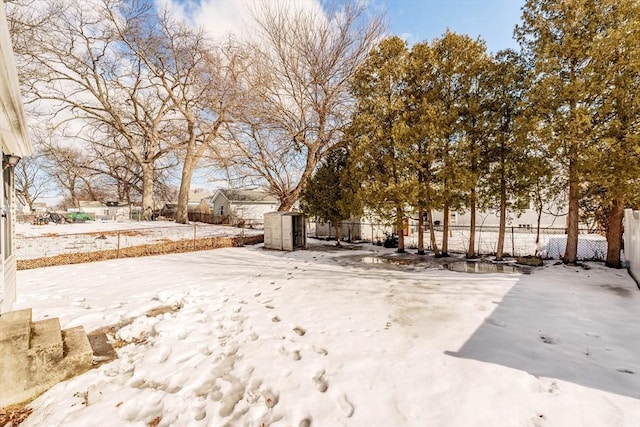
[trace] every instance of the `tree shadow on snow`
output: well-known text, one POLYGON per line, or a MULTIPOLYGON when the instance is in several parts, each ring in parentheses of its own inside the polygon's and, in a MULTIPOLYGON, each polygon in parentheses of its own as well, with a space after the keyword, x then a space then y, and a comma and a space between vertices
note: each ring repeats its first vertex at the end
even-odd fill
MULTIPOLYGON (((537 282, 529 275, 530 279, 518 281, 493 312, 466 342, 458 352, 444 352, 451 356, 493 363, 528 372, 534 376, 554 378, 605 391, 640 399, 640 328, 638 324, 638 310, 640 299, 640 292, 632 292, 633 284, 629 283, 629 292, 620 291, 621 286, 596 283, 591 280, 562 280, 557 283, 550 283, 545 277, 537 282)), ((559 269, 560 275, 566 273, 559 269)))

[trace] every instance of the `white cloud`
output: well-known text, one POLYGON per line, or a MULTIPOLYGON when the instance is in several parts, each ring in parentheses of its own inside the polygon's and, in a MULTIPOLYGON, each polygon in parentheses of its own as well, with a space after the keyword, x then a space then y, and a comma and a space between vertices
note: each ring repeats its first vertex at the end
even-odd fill
MULTIPOLYGON (((177 16, 187 18, 196 25, 205 28, 212 38, 220 39, 232 34, 239 38, 243 38, 253 33, 253 20, 252 11, 259 11, 264 0, 203 0, 199 2, 174 0, 155 0, 159 6, 167 6, 171 12, 177 16)), ((322 7, 319 0, 278 0, 290 10, 301 9, 322 13, 322 7)))

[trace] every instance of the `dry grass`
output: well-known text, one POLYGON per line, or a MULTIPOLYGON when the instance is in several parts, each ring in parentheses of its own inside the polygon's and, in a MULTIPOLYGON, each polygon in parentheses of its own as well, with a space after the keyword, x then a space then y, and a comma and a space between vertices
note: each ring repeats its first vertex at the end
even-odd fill
POLYGON ((23 403, 21 404, 11 405, 4 408, 0 408, 0 426, 11 426, 15 427, 19 425, 26 420, 28 416, 32 413, 33 409, 28 407, 27 408, 28 403, 23 403))
POLYGON ((70 254, 62 254, 50 257, 46 257, 28 260, 17 260, 17 269, 22 270, 52 266, 101 261, 120 258, 141 257, 146 256, 206 250, 229 247, 239 247, 245 245, 251 245, 263 242, 265 236, 261 235, 254 236, 232 237, 214 237, 163 242, 122 248, 118 250, 114 249, 101 251, 70 254))

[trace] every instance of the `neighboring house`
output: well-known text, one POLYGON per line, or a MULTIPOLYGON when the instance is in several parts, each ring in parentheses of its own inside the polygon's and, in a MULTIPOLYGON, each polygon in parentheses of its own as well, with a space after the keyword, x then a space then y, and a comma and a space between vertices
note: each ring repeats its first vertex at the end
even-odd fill
POLYGON ((213 217, 213 223, 224 224, 237 224, 241 223, 250 224, 262 224, 265 213, 277 210, 279 203, 276 198, 263 191, 258 190, 219 189, 212 196, 202 199, 199 206, 199 213, 213 217))
MULTIPOLYGON (((28 213, 43 213, 47 212, 48 208, 46 202, 34 202, 33 205, 33 211, 28 213)), ((28 205, 27 208, 28 210, 28 205)))
POLYGON ((95 220, 125 220, 130 218, 131 208, 129 204, 125 202, 115 201, 109 201, 105 202, 97 201, 79 201, 79 208, 70 208, 66 210, 69 212, 79 212, 86 213, 94 217, 95 220))
MULTIPOLYGON (((341 223, 341 238, 346 239, 368 239, 375 241, 384 239, 386 235, 397 232, 394 225, 386 224, 370 212, 361 218, 355 217, 341 223)), ((507 218, 506 227, 523 228, 534 231, 537 225, 537 210, 529 208, 520 213, 507 212, 507 218)), ((566 213, 554 205, 548 205, 543 209, 540 225, 541 229, 555 228, 560 229, 565 229, 566 213), (556 215, 548 212, 558 212, 556 215)), ((484 212, 480 211, 476 215, 476 228, 485 227, 497 228, 499 224, 499 215, 496 211, 484 212)), ((469 212, 450 212, 449 225, 453 227, 469 227, 471 216, 469 212)), ((334 235, 334 231, 330 224, 310 222, 309 232, 319 237, 328 237, 334 235)), ((417 212, 408 214, 404 221, 404 235, 409 236, 417 234, 418 228, 417 212)), ((434 225, 442 227, 444 216, 442 211, 435 211, 433 215, 434 225)), ((426 219, 424 225, 426 230, 428 226, 426 219)))
MULTIPOLYGON (((537 218, 538 214, 536 210, 532 208, 528 208, 521 212, 513 212, 507 211, 507 217, 506 226, 509 227, 535 229, 537 226, 537 218)), ((564 228, 566 225, 566 211, 556 206, 549 205, 544 207, 540 220, 540 226, 542 229, 547 228, 564 228), (548 213, 553 212, 554 214, 548 213)), ((476 214, 476 226, 499 227, 499 213, 496 209, 489 211, 478 211, 476 214)), ((450 212, 450 225, 470 226, 471 218, 470 212, 450 212)), ((434 221, 442 226, 444 217, 442 212, 435 211, 433 217, 434 221)))
POLYGON ((2 215, 0 219, 0 264, 2 271, 0 275, 0 313, 10 311, 16 298, 15 222, 16 214, 15 177, 14 167, 22 157, 31 155, 32 147, 28 135, 25 116, 22 103, 18 78, 5 13, 4 4, 0 8, 0 139, 2 155, 2 176, 3 184, 0 190, 0 197, 2 201, 2 215))
POLYGON ((130 219, 131 209, 130 205, 126 202, 118 201, 106 201, 107 219, 112 220, 121 221, 130 219))

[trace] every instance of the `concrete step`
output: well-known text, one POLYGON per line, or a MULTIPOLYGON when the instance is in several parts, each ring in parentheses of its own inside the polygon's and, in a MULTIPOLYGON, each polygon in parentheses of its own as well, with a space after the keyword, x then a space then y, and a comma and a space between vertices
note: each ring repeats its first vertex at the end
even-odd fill
POLYGON ((82 326, 61 330, 59 320, 54 318, 31 322, 31 309, 3 314, 0 318, 0 407, 22 402, 33 398, 59 382, 80 374, 92 368, 93 350, 82 326))
POLYGON ((3 313, 0 317, 0 345, 4 346, 5 342, 12 350, 19 351, 27 351, 29 347, 32 315, 32 310, 30 309, 21 310, 3 313))
POLYGON ((82 326, 76 326, 62 331, 62 339, 64 346, 64 355, 63 360, 67 370, 67 378, 77 375, 84 372, 92 367, 93 351, 89 340, 82 326))
POLYGON ((62 359, 63 355, 63 344, 59 320, 58 318, 51 318, 31 323, 31 337, 28 354, 34 363, 33 368, 48 370, 62 359))

